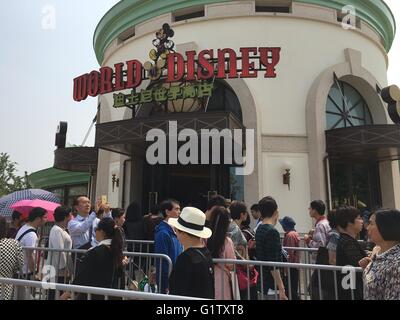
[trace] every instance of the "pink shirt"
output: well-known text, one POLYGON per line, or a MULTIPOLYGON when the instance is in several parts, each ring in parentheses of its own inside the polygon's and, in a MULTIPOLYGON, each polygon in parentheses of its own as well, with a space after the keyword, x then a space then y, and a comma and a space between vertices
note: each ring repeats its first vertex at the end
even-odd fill
MULTIPOLYGON (((230 273, 223 265, 217 264, 214 269, 215 283, 215 300, 232 300, 230 273)), ((236 259, 233 242, 229 237, 226 237, 224 247, 220 259, 236 259)))
MULTIPOLYGON (((286 247, 299 247, 300 245, 300 240, 299 236, 297 232, 293 230, 285 234, 283 241, 283 246, 286 247)), ((300 263, 300 256, 299 251, 291 250, 287 250, 289 257, 288 262, 293 263, 300 263)))

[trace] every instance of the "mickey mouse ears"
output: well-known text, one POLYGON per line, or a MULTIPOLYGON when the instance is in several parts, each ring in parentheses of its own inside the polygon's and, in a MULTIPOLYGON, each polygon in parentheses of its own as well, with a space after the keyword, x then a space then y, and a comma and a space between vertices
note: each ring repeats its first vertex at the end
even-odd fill
POLYGON ((173 31, 168 23, 164 23, 166 24, 163 24, 162 28, 167 36, 169 37, 173 37, 174 35, 174 31, 173 31))

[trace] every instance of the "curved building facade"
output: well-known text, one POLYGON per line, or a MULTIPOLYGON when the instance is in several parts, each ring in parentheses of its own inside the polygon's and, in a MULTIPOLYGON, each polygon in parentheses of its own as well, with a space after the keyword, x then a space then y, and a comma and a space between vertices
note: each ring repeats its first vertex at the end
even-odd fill
MULTIPOLYGON (((400 132, 389 116, 387 103, 382 98, 381 91, 387 87, 388 54, 396 31, 394 17, 383 1, 303 0, 293 1, 281 0, 271 1, 173 0, 151 1, 121 1, 107 12, 97 26, 94 36, 94 48, 100 65, 99 76, 107 76, 105 69, 113 71, 112 89, 103 87, 99 99, 96 135, 96 145, 99 149, 97 169, 96 196, 106 195, 113 206, 125 206, 134 200, 140 202, 145 212, 153 202, 172 196, 186 204, 203 206, 209 196, 216 192, 224 194, 227 198, 243 200, 250 205, 266 195, 276 197, 282 215, 293 216, 301 233, 309 230, 311 223, 307 210, 310 200, 323 199, 332 208, 342 203, 371 208, 375 206, 398 207, 400 203, 400 181, 398 159, 400 132), (214 75, 210 81, 214 88, 210 97, 170 100, 159 110, 159 104, 141 99, 135 108, 115 107, 117 93, 130 94, 130 89, 117 90, 118 64, 134 60, 144 63, 135 67, 145 76, 135 91, 163 86, 169 88, 174 82, 163 81, 165 74, 157 81, 146 76, 150 50, 155 48, 156 33, 166 22, 173 31, 174 51, 182 56, 186 62, 193 56, 197 64, 203 50, 207 50, 206 58, 217 57, 220 49, 227 49, 236 58, 229 56, 225 78, 214 75), (179 128, 254 129, 254 169, 251 174, 237 176, 234 165, 186 165, 178 164, 150 165, 145 157, 148 146, 143 132, 151 128, 165 128, 167 121, 177 121, 179 128), (262 68, 275 59, 269 72, 262 68)), ((127 68, 120 78, 129 81, 129 72, 127 68)), ((192 71, 187 63, 183 71, 187 75, 192 71)), ((179 73, 178 65, 167 71, 179 73)), ((248 153, 251 148, 247 143, 243 150, 248 153)))

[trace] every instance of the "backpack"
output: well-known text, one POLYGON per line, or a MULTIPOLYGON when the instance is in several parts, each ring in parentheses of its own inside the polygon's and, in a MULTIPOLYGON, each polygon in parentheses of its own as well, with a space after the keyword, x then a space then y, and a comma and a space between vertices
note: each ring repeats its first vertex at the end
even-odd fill
POLYGON ((25 231, 25 232, 20 235, 21 236, 17 238, 17 241, 20 242, 26 234, 33 232, 36 234, 37 234, 36 230, 32 228, 25 231))

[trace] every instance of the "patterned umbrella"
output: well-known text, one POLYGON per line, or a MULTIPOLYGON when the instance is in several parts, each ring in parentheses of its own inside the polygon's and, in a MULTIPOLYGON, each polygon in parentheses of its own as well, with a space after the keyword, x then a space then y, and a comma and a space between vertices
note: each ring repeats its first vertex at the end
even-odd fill
POLYGON ((60 199, 54 194, 50 192, 44 190, 38 189, 26 189, 24 190, 20 190, 0 198, 0 216, 3 216, 7 218, 11 217, 13 210, 11 206, 17 202, 23 200, 32 200, 37 199, 44 200, 52 202, 60 203, 60 199))

